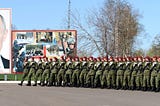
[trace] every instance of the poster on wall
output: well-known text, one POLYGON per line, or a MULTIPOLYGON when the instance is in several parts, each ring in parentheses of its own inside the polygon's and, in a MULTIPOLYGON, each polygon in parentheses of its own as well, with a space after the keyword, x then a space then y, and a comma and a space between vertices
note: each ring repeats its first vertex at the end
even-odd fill
POLYGON ((0 74, 6 74, 11 73, 11 45, 10 47, 11 43, 11 9, 6 8, 2 9, 4 8, 0 8, 0 74))
POLYGON ((26 57, 30 58, 35 57, 33 58, 46 57, 51 58, 56 57, 58 58, 62 56, 68 56, 72 57, 76 56, 76 52, 77 46, 76 48, 77 42, 77 34, 76 30, 33 30, 16 30, 12 31, 12 52, 13 68, 13 72, 23 72, 23 62, 26 57))

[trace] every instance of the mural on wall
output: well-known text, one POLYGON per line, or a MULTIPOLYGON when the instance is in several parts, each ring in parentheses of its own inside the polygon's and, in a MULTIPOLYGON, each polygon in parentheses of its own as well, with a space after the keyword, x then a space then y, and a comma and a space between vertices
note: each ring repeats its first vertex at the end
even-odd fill
POLYGON ((26 57, 30 58, 32 57, 36 58, 41 57, 46 57, 50 58, 54 57, 69 56, 71 57, 76 56, 76 44, 77 46, 76 38, 77 40, 76 30, 48 30, 44 31, 38 30, 34 31, 30 30, 24 31, 26 30, 20 31, 22 30, 16 30, 12 32, 12 50, 13 68, 13 72, 23 72, 23 62, 25 58, 26 57))

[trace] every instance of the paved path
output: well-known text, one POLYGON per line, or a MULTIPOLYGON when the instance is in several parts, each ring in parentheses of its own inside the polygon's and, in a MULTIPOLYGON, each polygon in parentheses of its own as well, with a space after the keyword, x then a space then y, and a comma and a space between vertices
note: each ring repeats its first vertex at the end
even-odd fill
POLYGON ((32 87, 24 86, 19 86, 16 84, 8 84, 1 83, 0 86, 0 106, 160 106, 160 92, 158 93, 151 92, 133 91, 116 90, 104 89, 98 89, 82 88, 54 87, 42 87, 38 86, 36 87, 30 86, 32 87))

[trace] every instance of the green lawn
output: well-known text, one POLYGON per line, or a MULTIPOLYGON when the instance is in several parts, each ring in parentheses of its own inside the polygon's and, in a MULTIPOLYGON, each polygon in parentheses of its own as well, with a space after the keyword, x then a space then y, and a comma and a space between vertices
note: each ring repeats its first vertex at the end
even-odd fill
POLYGON ((4 81, 4 76, 7 75, 7 80, 10 81, 16 81, 14 80, 18 81, 21 80, 22 76, 22 74, 0 74, 0 81, 4 81), (17 79, 16 80, 16 78, 17 78, 17 79))

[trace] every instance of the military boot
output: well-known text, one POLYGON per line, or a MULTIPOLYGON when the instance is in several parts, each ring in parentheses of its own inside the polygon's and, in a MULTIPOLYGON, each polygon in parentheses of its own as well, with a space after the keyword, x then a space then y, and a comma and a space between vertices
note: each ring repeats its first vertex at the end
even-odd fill
POLYGON ((37 86, 37 83, 36 83, 34 84, 33 85, 33 86, 37 86))
POLYGON ((27 86, 31 86, 31 81, 27 81, 29 82, 25 85, 27 86))
POLYGON ((17 84, 21 86, 23 85, 23 81, 20 81, 22 82, 17 84))

